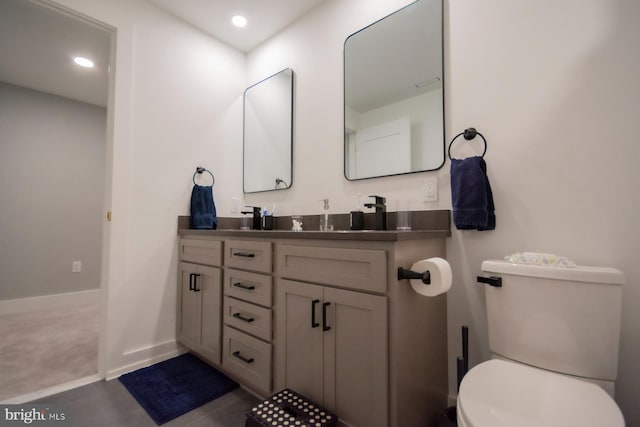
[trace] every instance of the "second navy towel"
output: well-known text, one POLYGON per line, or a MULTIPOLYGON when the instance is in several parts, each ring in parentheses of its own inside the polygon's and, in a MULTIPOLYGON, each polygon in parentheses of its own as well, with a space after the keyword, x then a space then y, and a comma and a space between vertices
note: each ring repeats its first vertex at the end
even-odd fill
POLYGON ((464 159, 451 159, 451 182, 453 217, 457 229, 494 230, 496 225, 495 210, 491 187, 486 172, 486 164, 483 158, 479 156, 475 156, 464 159))

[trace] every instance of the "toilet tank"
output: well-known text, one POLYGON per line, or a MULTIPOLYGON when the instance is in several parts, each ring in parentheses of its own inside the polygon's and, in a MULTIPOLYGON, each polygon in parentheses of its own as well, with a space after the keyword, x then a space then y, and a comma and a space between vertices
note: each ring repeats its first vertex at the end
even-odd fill
POLYGON ((593 379, 612 381, 616 380, 617 372, 621 316, 623 273, 613 268, 579 266, 574 268, 568 268, 515 264, 500 260, 482 262, 481 269, 489 276, 502 277, 502 287, 486 286, 485 293, 486 298, 490 349, 495 355, 552 371, 593 379))

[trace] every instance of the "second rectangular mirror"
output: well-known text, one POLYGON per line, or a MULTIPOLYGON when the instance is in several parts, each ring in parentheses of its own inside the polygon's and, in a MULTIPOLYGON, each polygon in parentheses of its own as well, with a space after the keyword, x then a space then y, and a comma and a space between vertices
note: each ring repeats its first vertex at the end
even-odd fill
POLYGON ((288 68, 257 83, 246 89, 244 95, 243 150, 243 192, 249 193, 290 188, 292 184, 293 84, 293 71, 288 68))
POLYGON ((352 180, 440 169, 444 163, 444 146, 443 58, 442 41, 442 0, 419 0, 349 36, 344 45, 344 86, 345 178, 352 180))

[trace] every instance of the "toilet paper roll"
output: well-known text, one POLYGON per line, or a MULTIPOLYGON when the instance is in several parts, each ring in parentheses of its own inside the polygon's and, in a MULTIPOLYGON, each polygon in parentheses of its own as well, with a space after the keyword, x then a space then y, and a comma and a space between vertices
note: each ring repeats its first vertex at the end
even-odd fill
POLYGON ((428 270, 430 272, 431 284, 424 284, 421 280, 415 279, 409 280, 414 291, 423 296, 435 296, 446 292, 450 289, 452 282, 452 271, 449 263, 444 259, 437 257, 426 259, 418 261, 412 265, 411 270, 422 273, 428 270))

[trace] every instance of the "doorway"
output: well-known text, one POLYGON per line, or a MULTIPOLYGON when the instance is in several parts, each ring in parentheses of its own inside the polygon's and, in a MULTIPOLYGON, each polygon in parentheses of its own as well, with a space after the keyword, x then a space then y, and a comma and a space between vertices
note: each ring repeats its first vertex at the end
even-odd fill
POLYGON ((17 403, 100 379, 99 360, 105 299, 103 273, 106 267, 105 249, 110 235, 105 220, 111 165, 108 154, 110 114, 108 100, 112 85, 110 69, 115 33, 108 27, 52 5, 48 1, 0 0, 0 174, 0 281, 0 319, 4 329, 0 329, 0 371, 13 373, 0 379, 0 402, 17 403), (81 68, 72 61, 77 55, 93 60, 94 68, 81 68))

